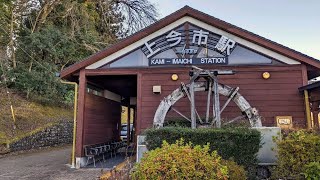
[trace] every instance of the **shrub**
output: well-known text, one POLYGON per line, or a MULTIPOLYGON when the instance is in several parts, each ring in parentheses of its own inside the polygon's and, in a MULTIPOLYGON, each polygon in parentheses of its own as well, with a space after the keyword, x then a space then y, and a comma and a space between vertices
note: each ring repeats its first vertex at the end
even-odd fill
POLYGON ((187 121, 184 119, 172 118, 174 119, 169 119, 164 122, 164 126, 173 127, 191 127, 191 123, 188 121, 187 121))
POLYGON ((173 144, 169 145, 166 141, 164 141, 162 147, 151 151, 147 152, 141 160, 134 168, 132 175, 132 179, 142 180, 143 179, 228 179, 228 172, 227 167, 221 164, 221 158, 216 151, 209 153, 209 144, 202 147, 198 145, 193 147, 191 143, 185 144, 182 139, 173 144))
MULTIPOLYGON (((275 178, 287 178, 300 179, 302 178, 302 174, 308 166, 306 168, 306 165, 312 162, 320 162, 320 137, 318 134, 304 131, 303 129, 299 131, 290 133, 288 136, 283 138, 283 140, 277 140, 278 150, 278 165, 273 171, 272 176, 275 178)), ((311 169, 313 166, 310 165, 311 169)), ((310 172, 309 169, 307 172, 310 172)))
POLYGON ((320 178, 320 162, 312 162, 304 166, 304 171, 303 173, 306 179, 309 180, 319 180, 320 178))
POLYGON ((226 166, 227 166, 228 170, 228 175, 230 180, 243 180, 247 179, 246 172, 243 166, 239 166, 236 162, 229 160, 222 160, 222 164, 226 166))
POLYGON ((205 145, 210 142, 209 152, 216 150, 220 156, 224 159, 232 159, 238 164, 244 166, 247 171, 251 173, 250 176, 254 175, 257 161, 256 159, 256 155, 259 150, 260 146, 260 142, 261 136, 259 131, 253 129, 241 128, 214 129, 210 128, 200 129, 196 129, 173 127, 166 127, 158 129, 149 129, 145 131, 147 147, 150 150, 157 149, 155 148, 161 147, 161 144, 164 140, 171 144, 182 137, 186 142, 190 142, 196 145, 205 145))

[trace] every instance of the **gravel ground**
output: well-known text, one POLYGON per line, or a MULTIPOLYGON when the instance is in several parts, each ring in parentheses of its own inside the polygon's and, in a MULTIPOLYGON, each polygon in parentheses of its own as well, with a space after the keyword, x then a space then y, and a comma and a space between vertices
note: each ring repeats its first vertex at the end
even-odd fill
POLYGON ((13 154, 4 156, 0 158, 0 180, 14 180, 18 179, 25 180, 40 180, 44 179, 53 180, 89 180, 96 179, 100 176, 102 171, 105 171, 109 169, 93 168, 86 168, 77 170, 75 169, 71 169, 69 165, 66 165, 69 163, 71 154, 71 146, 65 146, 61 147, 50 148, 42 150, 15 154, 13 154))

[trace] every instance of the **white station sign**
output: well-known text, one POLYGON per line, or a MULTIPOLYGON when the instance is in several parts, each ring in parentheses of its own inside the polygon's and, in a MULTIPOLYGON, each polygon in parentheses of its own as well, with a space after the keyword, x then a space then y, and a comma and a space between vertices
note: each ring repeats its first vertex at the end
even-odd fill
POLYGON ((176 58, 152 58, 158 53, 162 52, 163 48, 169 49, 164 46, 157 46, 156 40, 149 42, 145 42, 144 44, 147 50, 145 53, 149 61, 149 66, 170 65, 187 65, 198 64, 196 65, 203 64, 218 64, 223 65, 228 64, 228 57, 236 45, 235 41, 225 36, 221 36, 214 46, 214 51, 225 55, 213 57, 204 57, 200 58, 196 57, 199 52, 200 47, 207 47, 210 33, 206 31, 200 30, 193 30, 192 38, 190 37, 191 42, 187 45, 188 44, 181 44, 183 37, 182 33, 172 30, 165 37, 167 43, 167 47, 173 48, 181 46, 183 48, 180 50, 174 50, 178 57, 176 58), (194 46, 198 47, 198 49, 186 48, 190 46, 194 46), (189 56, 192 56, 191 59, 189 56), (188 57, 185 56, 189 55, 188 57))

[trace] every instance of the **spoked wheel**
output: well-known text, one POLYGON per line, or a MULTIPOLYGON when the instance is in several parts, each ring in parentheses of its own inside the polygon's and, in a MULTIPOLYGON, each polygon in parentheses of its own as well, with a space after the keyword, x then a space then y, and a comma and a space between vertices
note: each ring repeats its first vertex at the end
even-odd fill
POLYGON ((191 79, 189 84, 181 83, 181 86, 175 90, 161 101, 155 114, 153 124, 155 128, 163 127, 164 122, 166 118, 168 111, 171 110, 175 112, 181 116, 184 120, 190 121, 192 128, 203 126, 221 127, 221 114, 232 100, 238 107, 241 111, 243 113, 223 124, 229 124, 241 119, 247 119, 250 123, 251 127, 262 127, 261 119, 256 108, 252 108, 246 99, 238 92, 239 88, 234 88, 224 85, 218 83, 217 75, 228 74, 233 74, 229 71, 221 71, 217 70, 211 71, 205 70, 195 67, 198 71, 190 73, 191 79), (204 120, 200 116, 195 105, 195 101, 194 97, 196 92, 207 91, 207 97, 206 112, 204 120), (190 117, 182 113, 176 108, 175 109, 174 104, 184 97, 189 99, 190 105, 190 110, 191 114, 190 117), (219 94, 228 98, 226 102, 220 107, 219 94), (213 113, 212 117, 209 117, 211 107, 213 113), (206 80, 203 82, 197 81, 201 78, 206 80), (212 101, 212 107, 211 104, 211 96, 213 96, 212 101))

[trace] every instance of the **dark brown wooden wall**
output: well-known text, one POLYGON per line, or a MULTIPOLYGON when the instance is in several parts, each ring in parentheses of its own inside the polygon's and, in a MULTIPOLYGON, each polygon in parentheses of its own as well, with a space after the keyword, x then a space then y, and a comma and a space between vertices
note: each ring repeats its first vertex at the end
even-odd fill
MULTIPOLYGON (((298 88, 303 85, 302 70, 302 65, 292 65, 290 66, 273 66, 221 67, 218 69, 229 69, 237 71, 235 75, 225 76, 219 76, 220 82, 227 85, 240 88, 239 93, 243 95, 248 102, 259 110, 260 114, 263 118, 262 122, 264 126, 275 126, 275 116, 293 116, 293 121, 294 127, 305 127, 305 117, 303 96, 299 93, 298 88), (271 78, 267 80, 262 78, 262 72, 268 72, 271 74, 271 78)), ((142 72, 142 79, 141 116, 141 130, 145 129, 152 126, 154 114, 161 100, 175 89, 179 87, 181 81, 188 84, 189 76, 189 68, 184 70, 178 69, 154 69, 151 71, 142 72), (152 93, 152 85, 161 85, 162 89, 162 93, 158 95, 152 93), (176 73, 180 76, 178 81, 172 81, 171 78, 172 73, 176 73)), ((241 115, 239 108, 232 101, 222 114, 222 118, 231 119, 240 115, 241 115)), ((206 98, 206 93, 199 93, 201 94, 196 96, 196 105, 197 109, 202 116, 205 116, 206 98)), ((190 114, 190 107, 187 98, 185 98, 174 105, 179 111, 186 115, 190 114)), ((178 117, 180 116, 171 111, 168 115, 170 117, 178 117)), ((223 102, 226 98, 220 96, 223 102)))
POLYGON ((121 107, 119 102, 112 101, 102 97, 87 93, 85 100, 85 113, 84 126, 83 145, 94 144, 104 142, 111 140, 119 139, 119 132, 117 126, 121 119, 121 107))
POLYGON ((311 90, 310 95, 310 100, 313 101, 320 101, 320 88, 315 89, 311 90))

